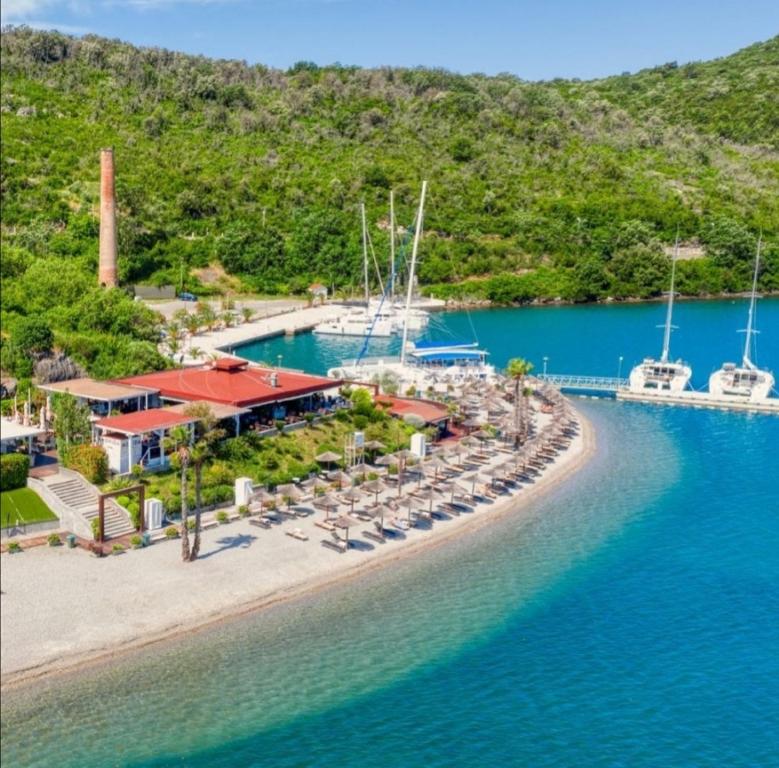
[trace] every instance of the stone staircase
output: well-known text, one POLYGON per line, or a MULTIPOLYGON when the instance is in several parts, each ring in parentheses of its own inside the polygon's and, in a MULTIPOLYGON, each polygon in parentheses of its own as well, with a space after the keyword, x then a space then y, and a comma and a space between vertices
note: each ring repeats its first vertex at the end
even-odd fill
MULTIPOLYGON (((87 529, 91 529, 91 521, 98 516, 98 495, 96 489, 75 473, 69 472, 65 475, 61 470, 57 475, 41 478, 48 491, 54 495, 62 505, 71 510, 85 522, 87 529)), ((104 532, 106 540, 134 532, 134 527, 130 518, 126 511, 111 499, 106 499, 105 506, 104 532)))

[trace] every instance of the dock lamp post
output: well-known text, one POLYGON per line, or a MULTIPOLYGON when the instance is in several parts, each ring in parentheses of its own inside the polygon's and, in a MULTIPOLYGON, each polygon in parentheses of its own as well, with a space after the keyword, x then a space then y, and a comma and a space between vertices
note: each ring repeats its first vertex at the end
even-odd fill
POLYGON ((282 368, 281 367, 283 356, 282 354, 278 354, 277 357, 277 367, 280 368, 282 368))
POLYGON ((543 359, 543 377, 545 378, 547 374, 547 370, 548 356, 544 356, 543 359))
POLYGON ((618 380, 621 380, 621 376, 623 361, 623 356, 619 356, 618 373, 618 380))

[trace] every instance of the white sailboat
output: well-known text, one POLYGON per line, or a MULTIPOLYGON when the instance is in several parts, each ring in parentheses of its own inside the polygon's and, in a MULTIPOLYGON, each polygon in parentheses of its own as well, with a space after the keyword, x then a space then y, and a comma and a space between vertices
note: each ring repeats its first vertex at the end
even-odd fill
POLYGON ((674 362, 670 360, 670 339, 673 328, 672 321, 674 299, 675 273, 678 250, 679 238, 677 232, 672 263, 671 287, 668 296, 668 300, 662 352, 659 361, 652 358, 646 358, 631 370, 629 378, 628 388, 631 393, 678 393, 684 391, 688 387, 692 374, 691 368, 680 360, 674 362))
POLYGON ((368 254, 368 241, 365 206, 362 202, 361 209, 365 303, 364 307, 345 309, 344 313, 335 319, 318 324, 314 327, 313 332, 319 335, 351 336, 362 337, 389 337, 397 333, 397 322, 394 314, 389 307, 385 308, 372 302, 370 294, 368 254))
POLYGON ((752 402, 765 400, 769 398, 775 385, 775 380, 772 372, 758 368, 751 359, 752 339, 757 332, 754 319, 757 295, 757 288, 762 240, 762 233, 758 242, 752 288, 749 307, 747 328, 743 331, 746 335, 741 365, 726 363, 711 375, 709 381, 709 393, 722 398, 732 398, 752 402))
POLYGON ((493 380, 496 376, 495 368, 486 362, 487 352, 478 349, 476 343, 430 342, 413 342, 409 340, 410 322, 417 258, 422 229, 427 182, 423 181, 414 235, 403 316, 401 353, 399 358, 362 358, 346 361, 340 366, 329 370, 328 375, 334 378, 368 382, 378 381, 387 376, 397 380, 401 392, 412 386, 420 392, 424 392, 431 388, 444 392, 449 385, 476 381, 493 380))

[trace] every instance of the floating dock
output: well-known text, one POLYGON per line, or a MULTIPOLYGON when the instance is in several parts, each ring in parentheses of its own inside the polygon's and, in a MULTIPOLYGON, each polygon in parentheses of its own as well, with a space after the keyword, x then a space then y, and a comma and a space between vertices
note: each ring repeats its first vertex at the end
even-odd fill
POLYGON ((771 398, 759 401, 750 401, 736 396, 724 397, 711 394, 707 392, 687 391, 676 393, 653 393, 647 392, 635 393, 628 390, 628 380, 620 378, 567 375, 547 375, 541 374, 538 379, 555 387, 564 393, 582 396, 590 396, 612 398, 625 401, 646 403, 658 405, 702 408, 779 415, 779 398, 771 398))
POLYGON ((685 391, 671 394, 667 393, 650 394, 646 393, 634 393, 624 389, 618 389, 615 397, 619 400, 665 405, 738 411, 779 415, 779 398, 771 398, 759 401, 751 401, 736 397, 724 397, 705 392, 685 391))

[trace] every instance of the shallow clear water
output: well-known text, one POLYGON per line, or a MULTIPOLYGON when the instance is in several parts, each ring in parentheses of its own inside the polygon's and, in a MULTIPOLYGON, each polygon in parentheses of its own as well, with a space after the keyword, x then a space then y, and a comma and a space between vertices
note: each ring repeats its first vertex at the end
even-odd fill
MULTIPOLYGON (((579 475, 533 506, 530 516, 504 518, 451 544, 301 601, 216 627, 181 642, 128 656, 119 663, 3 696, 2 765, 73 766, 505 766, 767 766, 779 764, 779 457, 779 418, 604 402, 579 401, 598 432, 598 454, 579 475)), ((571 365, 596 364, 599 358, 575 340, 590 337, 583 319, 563 323, 553 308, 548 324, 544 347, 523 345, 521 336, 487 335, 479 315, 476 327, 497 358, 551 348, 567 349, 571 365)), ((779 335, 779 305, 765 302, 762 325, 766 338, 779 335)), ((618 324, 626 339, 642 333, 629 306, 618 324)), ((767 346, 765 363, 779 369, 778 348, 767 346)), ((530 321, 509 315, 519 327, 530 321)))

